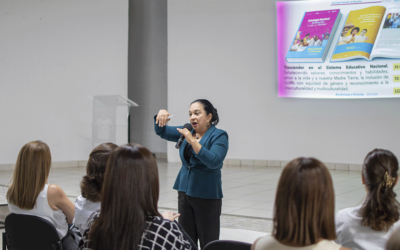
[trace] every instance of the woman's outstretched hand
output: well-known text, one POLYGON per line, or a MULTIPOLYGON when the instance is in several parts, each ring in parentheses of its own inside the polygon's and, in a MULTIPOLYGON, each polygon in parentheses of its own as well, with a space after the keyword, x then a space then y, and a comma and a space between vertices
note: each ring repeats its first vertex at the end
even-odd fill
POLYGON ((167 212, 163 212, 162 217, 171 221, 173 221, 180 216, 180 214, 176 214, 176 213, 169 211, 165 211, 167 212))
POLYGON ((170 119, 168 118, 170 115, 167 110, 163 109, 161 109, 158 113, 156 119, 156 124, 160 125, 158 126, 160 127, 164 127, 166 124, 170 119))

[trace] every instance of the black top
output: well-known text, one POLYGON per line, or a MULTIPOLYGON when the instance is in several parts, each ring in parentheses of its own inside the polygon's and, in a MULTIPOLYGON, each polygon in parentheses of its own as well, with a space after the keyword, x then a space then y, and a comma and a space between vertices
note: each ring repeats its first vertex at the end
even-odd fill
POLYGON ((185 160, 189 163, 193 152, 193 148, 191 144, 189 143, 188 142, 184 150, 184 156, 185 160))

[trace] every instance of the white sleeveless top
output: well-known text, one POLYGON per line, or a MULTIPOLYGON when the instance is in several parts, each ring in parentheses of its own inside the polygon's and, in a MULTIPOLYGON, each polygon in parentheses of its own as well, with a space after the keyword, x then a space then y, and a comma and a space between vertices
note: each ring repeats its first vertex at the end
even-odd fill
POLYGON ((284 245, 279 242, 272 236, 270 234, 259 239, 256 244, 255 249, 256 250, 338 250, 342 247, 336 243, 332 241, 327 240, 323 240, 315 244, 309 246, 299 247, 293 247, 284 245))
POLYGON ((8 205, 9 209, 11 213, 20 214, 32 215, 40 217, 47 220, 52 223, 55 227, 59 235, 60 239, 61 239, 67 234, 68 230, 68 224, 65 215, 60 209, 56 211, 50 208, 47 198, 48 184, 46 184, 43 190, 40 192, 36 201, 36 204, 33 209, 30 210, 22 209, 10 203, 8 205))
POLYGON ((336 232, 337 236, 336 242, 346 247, 356 250, 366 249, 383 250, 385 249, 387 241, 394 229, 400 227, 400 220, 395 223, 388 231, 376 231, 368 227, 361 224, 362 218, 358 215, 360 208, 361 210, 362 205, 357 206, 359 207, 354 207, 343 209, 338 212, 335 217, 336 232))
POLYGON ((75 214, 74 218, 73 223, 76 227, 78 227, 82 235, 87 228, 85 224, 92 213, 96 211, 101 209, 101 202, 92 202, 88 200, 81 195, 76 199, 75 204, 75 214))

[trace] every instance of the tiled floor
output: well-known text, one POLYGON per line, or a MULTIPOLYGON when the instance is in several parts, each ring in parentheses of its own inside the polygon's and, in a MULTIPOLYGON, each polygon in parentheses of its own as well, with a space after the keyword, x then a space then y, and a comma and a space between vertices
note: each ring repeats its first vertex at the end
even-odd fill
MULTIPOLYGON (((282 169, 278 167, 260 167, 230 166, 228 165, 223 167, 222 172, 223 190, 224 196, 223 200, 221 224, 221 238, 226 238, 237 239, 237 237, 244 237, 249 234, 255 236, 261 235, 271 231, 273 208, 277 183, 279 179, 282 169), (252 230, 256 232, 246 231, 247 230, 252 230)), ((333 179, 336 197, 336 211, 344 208, 359 205, 365 195, 364 187, 361 184, 361 173, 349 171, 335 171, 330 171, 333 179)), ((177 210, 177 192, 172 189, 175 179, 181 165, 174 163, 168 163, 164 161, 158 161, 160 180, 160 193, 159 206, 160 210, 177 210)), ((49 182, 58 184, 67 194, 73 202, 80 193, 79 184, 83 175, 85 174, 85 168, 66 168, 62 169, 52 169, 49 178, 49 182)), ((6 188, 10 181, 13 173, 12 171, 0 171, 0 203, 5 201, 4 197, 6 188)), ((247 237, 247 241, 252 242, 254 237, 247 237)), ((398 193, 400 190, 400 185, 394 188, 398 193)))

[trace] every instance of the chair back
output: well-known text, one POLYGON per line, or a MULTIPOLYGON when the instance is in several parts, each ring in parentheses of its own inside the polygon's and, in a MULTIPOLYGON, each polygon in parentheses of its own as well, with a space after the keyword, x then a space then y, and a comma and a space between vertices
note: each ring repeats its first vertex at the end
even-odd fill
POLYGON ((8 250, 30 250, 34 249, 49 250, 61 250, 61 244, 60 239, 55 227, 47 220, 36 216, 19 214, 15 214, 11 213, 6 217, 5 222, 5 231, 3 236, 3 249, 5 249, 4 245, 6 245, 8 250))
POLYGON ((225 240, 218 240, 210 242, 204 247, 204 250, 250 250, 251 248, 251 244, 249 243, 237 241, 225 240))

